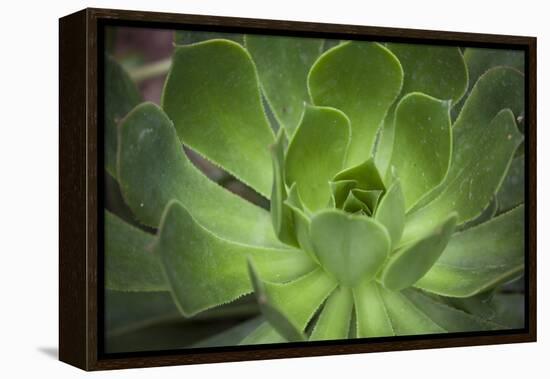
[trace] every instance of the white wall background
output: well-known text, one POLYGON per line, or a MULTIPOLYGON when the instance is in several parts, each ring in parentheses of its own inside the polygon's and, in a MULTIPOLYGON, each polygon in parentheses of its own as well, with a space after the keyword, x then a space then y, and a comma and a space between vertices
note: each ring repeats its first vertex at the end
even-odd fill
POLYGON ((1 27, 0 62, 0 160, 1 170, 0 221, 1 225, 0 250, 0 376, 5 378, 34 377, 72 378, 84 375, 81 371, 59 362, 54 357, 57 347, 58 154, 58 41, 58 18, 87 6, 306 21, 538 36, 538 135, 539 147, 538 206, 539 343, 525 344, 311 358, 134 370, 90 374, 95 377, 124 378, 241 377, 283 378, 306 377, 385 377, 462 378, 466 376, 478 378, 519 378, 527 374, 543 377, 549 373, 549 260, 546 254, 550 243, 546 216, 550 211, 547 195, 550 189, 546 166, 550 161, 550 150, 544 146, 550 139, 548 125, 549 83, 550 59, 548 14, 543 1, 536 0, 485 2, 477 0, 441 1, 353 1, 349 0, 300 2, 296 0, 247 1, 243 0, 145 0, 77 1, 62 0, 39 2, 17 0, 3 2, 1 27))

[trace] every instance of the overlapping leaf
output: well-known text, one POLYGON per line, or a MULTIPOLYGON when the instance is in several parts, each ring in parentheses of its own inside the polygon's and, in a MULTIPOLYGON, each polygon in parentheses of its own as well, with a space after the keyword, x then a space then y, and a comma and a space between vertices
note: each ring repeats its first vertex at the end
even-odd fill
POLYGON ((285 167, 286 180, 288 184, 296 183, 297 189, 304 204, 311 210, 318 210, 326 207, 331 195, 329 181, 343 167, 350 138, 350 132, 349 119, 341 112, 335 109, 322 107, 306 106, 300 125, 291 141, 286 156, 285 167))
MULTIPOLYGON (((386 46, 397 56, 403 68, 404 74, 401 97, 413 92, 420 92, 432 97, 442 100, 449 100, 454 104, 461 99, 467 88, 468 82, 467 69, 462 55, 458 47, 454 47, 390 43, 386 46)), ((394 146, 394 118, 395 102, 385 120, 376 152, 376 164, 385 179, 389 173, 390 161, 395 148, 395 154, 400 154, 401 145, 394 146)))
POLYGON ((441 100, 416 92, 407 95, 401 99, 395 110, 394 131, 394 142, 395 150, 390 163, 399 173, 406 209, 410 208, 423 195, 441 183, 448 171, 451 158, 452 138, 450 118, 449 114, 450 108, 450 102, 441 100))
POLYGON ((112 290, 129 291, 156 291, 169 290, 167 285, 158 256, 151 251, 154 236, 128 224, 116 216, 105 210, 104 216, 105 224, 105 287, 112 290))
POLYGON ((274 141, 274 136, 262 107, 258 79, 255 67, 247 51, 237 43, 227 40, 211 40, 190 45, 176 47, 173 56, 172 66, 166 81, 162 98, 162 107, 173 122, 178 135, 182 142, 231 173, 263 195, 269 197, 272 179, 271 161, 268 148, 274 141))
POLYGON ((469 90, 473 87, 481 75, 493 67, 502 66, 514 68, 521 72, 524 72, 524 65, 525 57, 524 52, 519 50, 501 49, 475 48, 469 48, 464 49, 464 58, 468 68, 469 80, 469 90))
POLYGON ((279 124, 283 126, 288 136, 292 136, 298 125, 304 109, 304 104, 311 102, 307 89, 307 75, 312 65, 321 52, 323 41, 322 39, 258 35, 246 35, 245 40, 245 46, 250 53, 257 67, 262 89, 279 124))
POLYGON ((200 223, 216 234, 224 238, 245 243, 272 246, 281 246, 274 233, 268 212, 227 191, 204 176, 186 157, 171 122, 159 107, 151 103, 145 103, 135 108, 125 119, 120 127, 118 162, 118 176, 122 192, 126 201, 141 223, 155 227, 159 225, 163 210, 170 200, 177 199, 187 208, 200 223))
POLYGON ((401 292, 391 291, 380 285, 379 289, 392 326, 393 331, 397 335, 416 335, 438 333, 443 333, 447 331, 435 322, 425 313, 419 309, 401 292))
POLYGON ((285 283, 276 283, 265 280, 263 274, 258 274, 256 259, 252 258, 250 262, 250 273, 262 312, 279 334, 291 341, 302 340, 306 337, 302 333, 316 311, 337 286, 337 282, 320 268, 315 269, 291 282, 285 283), (297 292, 301 296, 296 296, 297 292))
POLYGON ((378 222, 385 226, 390 236, 392 249, 397 246, 401 239, 405 224, 405 202, 399 178, 395 179, 383 197, 375 212, 374 217, 378 222))
POLYGON ((270 207, 270 212, 274 230, 278 238, 283 242, 290 245, 297 246, 297 238, 295 230, 295 224, 291 209, 284 203, 287 198, 287 191, 285 183, 285 158, 284 133, 279 129, 275 144, 270 147, 272 158, 274 177, 272 187, 270 207))
POLYGON ((390 244, 390 238, 385 228, 371 218, 350 215, 338 210, 324 210, 315 215, 312 219, 310 228, 311 232, 311 239, 315 253, 323 268, 335 277, 342 285, 353 286, 363 280, 372 279, 379 270, 389 254, 390 244))
POLYGON ((515 157, 512 161, 506 177, 503 182, 496 196, 497 201, 496 201, 499 213, 505 212, 521 204, 525 201, 525 158, 523 155, 515 157))
POLYGON ((449 332, 458 332, 477 331, 497 329, 502 329, 501 325, 491 322, 459 310, 436 300, 418 291, 412 290, 406 290, 404 293, 411 302, 420 310, 427 315, 442 328, 449 332))
POLYGON ((379 43, 354 41, 342 43, 325 52, 314 64, 309 74, 308 83, 311 96, 315 105, 330 106, 342 110, 349 118, 351 122, 352 137, 347 159, 347 167, 359 164, 371 157, 376 134, 389 108, 400 92, 403 78, 403 72, 400 64, 396 57, 386 48, 379 43))
POLYGON ((524 209, 522 205, 487 222, 454 235, 440 258, 426 275, 415 284, 419 288, 445 296, 458 297, 468 297, 485 291, 499 284, 521 275, 524 268, 524 240, 525 236, 524 223, 524 209))
MULTIPOLYGON (((524 315, 503 316, 503 301, 498 312, 484 301, 497 285, 522 274, 524 262, 523 156, 514 152, 523 139, 516 123, 523 112, 524 79, 521 73, 508 65, 522 70, 523 54, 466 48, 464 60, 459 48, 355 41, 329 45, 318 39, 254 36, 238 40, 243 46, 214 34, 179 34, 185 46, 177 46, 161 103, 168 115, 152 104, 141 104, 126 116, 119 128, 116 165, 106 154, 106 168, 118 179, 125 200, 140 223, 159 228, 157 239, 106 212, 106 288, 128 291, 169 290, 180 311, 187 317, 232 301, 254 290, 262 315, 194 346, 276 343, 292 341, 411 335, 521 327, 524 315), (184 155, 182 142, 267 197, 271 191, 271 222, 268 213, 209 181, 184 155), (291 138, 287 152, 282 129, 276 141, 261 102, 291 138), (451 129, 449 106, 462 111, 451 129), (470 91, 462 108, 461 97, 470 91), (375 150, 376 136, 382 130, 375 150)), ((112 81, 117 97, 130 88, 128 79, 114 71, 120 81, 112 81)), ((128 109, 138 101, 131 96, 125 99, 128 109)), ((123 115, 130 110, 113 103, 123 115)), ((161 307, 172 315, 175 307, 161 307)))
POLYGON ((438 259, 444 250, 455 229, 457 217, 456 213, 453 213, 447 217, 431 231, 427 235, 419 236, 417 240, 402 247, 393 252, 380 275, 380 280, 386 288, 396 291, 406 288, 412 285, 428 272, 433 265, 438 259))
POLYGON ((119 123, 129 111, 141 101, 141 97, 135 84, 125 70, 115 59, 108 55, 104 55, 104 60, 104 130, 104 141, 105 139, 104 154, 105 168, 112 177, 116 178, 117 174, 116 165, 118 135, 117 128, 119 123))
POLYGON ((382 298, 380 286, 375 281, 365 281, 353 289, 355 308, 355 312, 357 323, 357 338, 391 336, 395 334, 385 303, 382 298))
POLYGON ((311 270, 314 264, 306 254, 298 250, 255 247, 232 242, 219 238, 201 226, 180 203, 174 201, 167 206, 159 231, 159 237, 154 247, 155 252, 160 255, 164 270, 176 302, 183 313, 190 316, 208 308, 231 301, 253 290, 247 272, 247 258, 252 258, 264 278, 276 282, 283 282, 291 280, 311 270))
POLYGON ((451 100, 453 104, 457 103, 463 96, 467 90, 468 80, 467 66, 458 47, 427 45, 418 45, 406 43, 388 43, 387 48, 395 54, 402 66, 404 74, 402 96, 412 92, 421 92, 433 97, 443 100, 451 100))
POLYGON ((353 306, 353 298, 351 290, 345 287, 338 287, 328 298, 310 336, 310 340, 319 340, 346 339, 348 336, 353 306))
POLYGON ((450 212, 456 210, 459 216, 458 225, 477 217, 488 205, 503 180, 515 151, 522 139, 515 122, 514 112, 523 108, 523 76, 515 70, 506 68, 495 68, 483 75, 474 88, 453 128, 453 153, 451 166, 448 174, 440 186, 422 199, 432 202, 409 215, 403 239, 409 240, 450 212))

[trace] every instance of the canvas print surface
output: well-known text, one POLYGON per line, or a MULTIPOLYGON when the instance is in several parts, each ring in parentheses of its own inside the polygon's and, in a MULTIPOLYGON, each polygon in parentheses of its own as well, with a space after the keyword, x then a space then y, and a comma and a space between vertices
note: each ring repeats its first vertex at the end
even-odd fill
POLYGON ((525 84, 523 51, 505 49, 214 32, 120 27, 108 27, 105 32, 103 137, 104 143, 104 352, 117 353, 345 340, 471 332, 492 332, 524 328, 525 201, 524 118, 525 84))

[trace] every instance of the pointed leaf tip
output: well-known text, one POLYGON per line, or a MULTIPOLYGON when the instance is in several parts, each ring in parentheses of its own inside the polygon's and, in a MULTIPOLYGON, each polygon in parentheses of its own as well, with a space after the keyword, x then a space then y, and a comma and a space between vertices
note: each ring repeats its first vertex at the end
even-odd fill
POLYGON ((274 176, 272 186, 270 209, 272 222, 275 233, 281 241, 289 245, 297 247, 298 243, 296 237, 294 222, 291 210, 285 202, 287 198, 287 191, 285 183, 284 143, 285 139, 283 130, 281 128, 278 133, 274 144, 270 146, 274 176))
POLYGON ((303 332, 307 323, 315 311, 334 288, 334 283, 319 269, 313 271, 292 282, 284 284, 275 284, 263 281, 255 268, 253 261, 249 260, 248 265, 250 274, 258 304, 263 315, 278 333, 289 341, 305 341, 307 338, 303 332), (307 301, 296 301, 296 290, 308 296, 307 301))
POLYGON ((458 217, 457 213, 452 213, 446 219, 431 230, 431 232, 415 241, 398 249, 390 258, 380 276, 380 279, 384 286, 390 290, 397 291, 411 286, 424 276, 436 262, 443 252, 446 247, 451 236, 454 231, 458 217))
POLYGON ((392 244, 392 249, 398 245, 401 239, 405 224, 405 202, 399 179, 395 179, 388 190, 381 199, 378 207, 374 216, 375 219, 386 227, 390 235, 392 244))

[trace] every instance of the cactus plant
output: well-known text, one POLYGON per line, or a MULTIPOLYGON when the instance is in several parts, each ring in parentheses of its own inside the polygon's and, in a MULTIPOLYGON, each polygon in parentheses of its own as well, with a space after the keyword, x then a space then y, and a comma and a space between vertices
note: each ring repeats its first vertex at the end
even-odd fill
POLYGON ((144 320, 213 319, 212 330, 191 343, 175 341, 176 347, 220 346, 494 330, 521 327, 522 321, 506 319, 498 310, 522 301, 499 294, 500 287, 522 276, 524 266, 523 149, 524 82, 521 52, 440 46, 249 35, 198 34, 193 39, 179 31, 160 105, 141 101, 134 83, 116 60, 106 55, 105 163, 123 204, 105 211, 105 274, 107 327, 142 325, 144 320), (220 168, 270 202, 267 210, 233 193, 209 178, 191 162, 181 145, 220 168), (222 320, 245 306, 249 311, 235 324, 225 325, 222 320))

